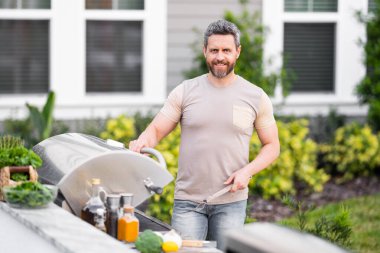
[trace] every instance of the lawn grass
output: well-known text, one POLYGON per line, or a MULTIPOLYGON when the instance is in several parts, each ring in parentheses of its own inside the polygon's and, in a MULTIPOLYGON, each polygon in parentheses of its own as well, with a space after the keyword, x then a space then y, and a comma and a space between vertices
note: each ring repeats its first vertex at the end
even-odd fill
MULTIPOLYGON (((351 236, 352 244, 349 250, 360 253, 380 253, 380 193, 375 195, 355 198, 332 204, 327 205, 316 209, 310 212, 309 216, 310 218, 310 222, 312 222, 322 215, 328 216, 338 212, 342 205, 342 204, 349 209, 352 226, 352 234, 351 236)), ((285 220, 279 223, 285 223, 293 226, 297 223, 295 217, 285 220)))

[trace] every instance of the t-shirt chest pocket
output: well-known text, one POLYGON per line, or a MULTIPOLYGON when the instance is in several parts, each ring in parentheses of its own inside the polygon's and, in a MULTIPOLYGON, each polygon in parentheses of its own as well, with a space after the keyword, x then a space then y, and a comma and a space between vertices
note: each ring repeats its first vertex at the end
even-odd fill
POLYGON ((254 113, 252 109, 251 108, 237 105, 233 105, 233 125, 238 128, 242 130, 248 134, 252 131, 254 119, 254 113))

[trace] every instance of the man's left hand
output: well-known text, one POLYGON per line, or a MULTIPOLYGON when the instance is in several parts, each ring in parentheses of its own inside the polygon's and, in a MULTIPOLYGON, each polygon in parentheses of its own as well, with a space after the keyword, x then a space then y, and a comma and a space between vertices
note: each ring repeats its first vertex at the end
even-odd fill
POLYGON ((246 188, 248 186, 251 176, 247 171, 247 170, 245 167, 235 172, 223 183, 226 184, 233 184, 232 188, 231 188, 230 192, 235 192, 238 190, 242 190, 246 188))

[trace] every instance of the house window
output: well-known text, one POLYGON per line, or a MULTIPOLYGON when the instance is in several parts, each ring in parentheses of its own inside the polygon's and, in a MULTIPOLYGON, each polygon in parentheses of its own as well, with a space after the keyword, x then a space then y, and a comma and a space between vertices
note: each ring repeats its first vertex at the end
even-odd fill
MULTIPOLYGON (((44 93, 48 91, 49 85, 49 20, 34 19, 30 20, 26 17, 14 19, 0 19, 0 94, 16 94, 39 93, 44 93)), ((3 12, 7 9, 16 9, 17 14, 24 9, 51 9, 51 0, 0 0, 0 8, 3 12)))
POLYGON ((86 9, 115 9, 124 10, 143 10, 144 8, 144 0, 86 0, 86 9))
POLYGON ((142 92, 142 21, 87 21, 86 44, 86 92, 142 92))
POLYGON ((334 92, 335 45, 335 23, 284 23, 284 52, 286 68, 296 75, 291 88, 293 92, 312 92, 316 91, 329 92, 334 92))
POLYGON ((167 53, 167 0, 17 0, 0 0, 0 109, 0 121, 11 116, 19 117, 23 116, 25 101, 41 106, 45 100, 44 94, 51 90, 58 94, 56 117, 70 119, 88 117, 113 117, 123 112, 131 105, 155 106, 164 102, 166 97, 167 53))
POLYGON ((285 0, 284 9, 285 7, 285 12, 337 12, 338 0, 285 0))
POLYGON ((1 0, 0 3, 0 9, 50 9, 51 7, 51 1, 49 0, 1 0))
POLYGON ((49 73, 49 21, 45 20, 0 20, 0 94, 6 94, 43 93, 48 91, 49 73))
POLYGON ((368 12, 374 12, 375 8, 376 8, 376 4, 375 0, 368 0, 368 12))

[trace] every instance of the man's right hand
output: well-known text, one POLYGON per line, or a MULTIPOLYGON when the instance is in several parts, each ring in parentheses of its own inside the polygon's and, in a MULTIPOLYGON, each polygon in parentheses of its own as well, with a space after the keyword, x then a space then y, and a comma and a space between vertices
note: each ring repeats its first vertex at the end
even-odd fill
POLYGON ((134 140, 129 143, 129 149, 132 151, 138 152, 140 153, 142 148, 147 147, 152 147, 156 146, 159 141, 168 134, 176 127, 177 123, 172 121, 168 118, 160 113, 158 113, 154 119, 140 136, 137 140, 134 140))
POLYGON ((134 140, 129 142, 129 150, 140 153, 142 148, 149 146, 147 145, 149 144, 145 141, 139 138, 140 139, 134 140))

